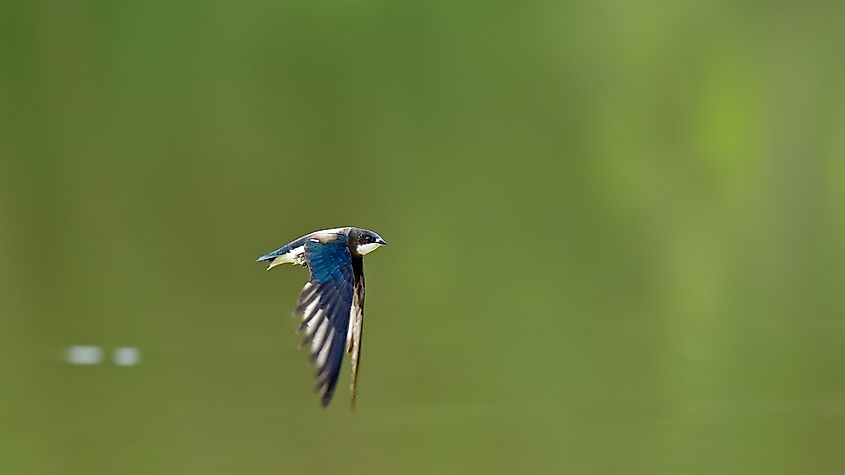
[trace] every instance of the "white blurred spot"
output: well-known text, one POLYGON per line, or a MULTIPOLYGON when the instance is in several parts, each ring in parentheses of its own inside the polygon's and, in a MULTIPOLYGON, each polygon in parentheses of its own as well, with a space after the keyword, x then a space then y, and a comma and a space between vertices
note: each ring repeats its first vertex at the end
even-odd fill
POLYGON ((115 349, 113 356, 113 363, 119 366, 133 366, 139 364, 141 359, 141 353, 137 348, 131 347, 120 347, 115 349))
POLYGON ((72 346, 67 349, 66 354, 67 361, 72 364, 79 365, 98 365, 102 360, 102 351, 100 347, 96 346, 72 346))

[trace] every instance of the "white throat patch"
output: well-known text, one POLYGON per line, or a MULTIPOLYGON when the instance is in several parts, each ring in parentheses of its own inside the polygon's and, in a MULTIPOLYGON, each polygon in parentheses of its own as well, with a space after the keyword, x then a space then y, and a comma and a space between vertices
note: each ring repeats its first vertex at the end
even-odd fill
POLYGON ((359 244, 356 248, 357 253, 363 256, 373 251, 382 246, 382 244, 378 243, 368 243, 366 244, 359 244))

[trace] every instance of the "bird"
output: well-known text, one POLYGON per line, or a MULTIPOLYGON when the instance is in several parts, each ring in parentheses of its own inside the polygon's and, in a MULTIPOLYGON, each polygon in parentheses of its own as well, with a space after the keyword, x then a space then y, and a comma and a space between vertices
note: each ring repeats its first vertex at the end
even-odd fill
POLYGON ((302 318, 297 330, 304 334, 302 345, 309 345, 311 363, 315 366, 316 390, 319 394, 321 405, 326 408, 331 401, 337 384, 344 353, 349 353, 351 360, 351 407, 355 409, 363 327, 365 284, 362 257, 387 244, 380 235, 370 230, 354 227, 341 227, 312 232, 259 257, 256 261, 268 263, 267 270, 286 263, 307 267, 311 277, 300 292, 294 314, 302 318))

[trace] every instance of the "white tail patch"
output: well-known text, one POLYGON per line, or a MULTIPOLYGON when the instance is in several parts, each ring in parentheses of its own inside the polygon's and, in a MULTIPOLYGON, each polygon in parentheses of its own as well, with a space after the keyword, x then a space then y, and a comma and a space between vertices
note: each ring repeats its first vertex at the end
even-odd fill
POLYGON ((296 265, 303 265, 305 261, 304 253, 305 249, 303 245, 299 247, 295 248, 284 254, 277 257, 271 261, 267 269, 269 270, 276 266, 288 263, 296 265))
POLYGON ((279 265, 291 262, 291 261, 287 259, 288 255, 286 254, 276 258, 271 261, 270 262, 266 270, 270 271, 269 270, 279 265))

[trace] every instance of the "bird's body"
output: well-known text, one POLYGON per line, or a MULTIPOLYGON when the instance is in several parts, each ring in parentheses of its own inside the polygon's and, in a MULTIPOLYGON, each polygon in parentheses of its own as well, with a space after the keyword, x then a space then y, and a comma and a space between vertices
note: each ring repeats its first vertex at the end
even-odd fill
POLYGON ((293 241, 268 254, 259 257, 258 261, 269 262, 268 269, 287 263, 309 267, 311 276, 300 294, 295 312, 303 317, 299 330, 305 334, 303 345, 309 344, 311 353, 311 360, 316 366, 317 388, 321 395, 321 402, 325 407, 331 401, 337 382, 344 352, 350 353, 352 369, 351 387, 353 408, 355 403, 357 376, 363 327, 364 291, 363 256, 387 243, 377 234, 361 228, 344 227, 316 231, 293 241))

